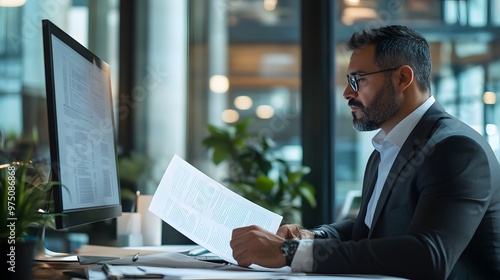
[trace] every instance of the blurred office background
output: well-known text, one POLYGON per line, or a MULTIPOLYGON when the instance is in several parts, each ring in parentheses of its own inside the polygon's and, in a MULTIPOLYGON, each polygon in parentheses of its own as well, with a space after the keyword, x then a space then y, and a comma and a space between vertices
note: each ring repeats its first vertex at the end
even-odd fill
MULTIPOLYGON (((307 179, 315 186, 318 203, 316 208, 303 207, 303 220, 306 227, 336 220, 347 196, 360 189, 366 160, 373 149, 370 140, 374 133, 359 133, 352 128, 350 110, 341 95, 346 86, 345 76, 350 54, 344 48, 344 43, 355 30, 391 24, 405 24, 421 32, 431 45, 433 58, 432 93, 449 112, 464 121, 487 138, 496 154, 500 159, 500 112, 496 100, 500 87, 500 1, 492 0, 330 0, 303 1, 297 0, 29 0, 21 7, 0 7, 0 149, 5 156, 21 158, 24 149, 32 143, 36 145, 36 157, 41 160, 48 158, 48 146, 41 24, 41 19, 48 18, 111 65, 119 153, 121 158, 139 153, 148 163, 137 187, 143 193, 152 194, 172 156, 176 153, 215 179, 223 172, 210 162, 206 148, 200 144, 207 133, 207 124, 224 126, 249 117, 256 118, 252 131, 270 136, 277 144, 274 151, 292 164, 303 164, 313 168, 307 179)), ((69 242, 103 244, 113 238, 113 222, 104 222, 109 232, 92 228, 76 229, 67 233, 69 242)), ((182 242, 182 238, 165 225, 163 243, 182 242)))

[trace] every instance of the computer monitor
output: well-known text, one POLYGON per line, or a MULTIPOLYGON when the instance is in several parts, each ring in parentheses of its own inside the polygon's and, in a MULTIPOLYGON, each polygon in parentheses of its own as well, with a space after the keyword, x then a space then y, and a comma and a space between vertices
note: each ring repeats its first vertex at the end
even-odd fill
POLYGON ((63 229, 113 218, 121 215, 121 204, 117 165, 117 160, 110 73, 110 66, 59 28, 49 20, 42 20, 46 88, 51 164, 51 180, 59 183, 54 189, 52 198, 56 229, 63 229))

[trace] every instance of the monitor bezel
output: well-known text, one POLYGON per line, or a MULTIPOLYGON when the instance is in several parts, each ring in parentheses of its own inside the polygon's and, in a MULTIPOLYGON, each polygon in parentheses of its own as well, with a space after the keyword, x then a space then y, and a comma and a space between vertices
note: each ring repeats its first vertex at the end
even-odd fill
MULTIPOLYGON (((57 136, 58 130, 57 126, 56 97, 54 78, 54 74, 52 36, 56 37, 83 57, 100 68, 107 72, 108 79, 110 104, 113 104, 112 99, 110 78, 109 65, 54 24, 49 20, 43 18, 42 23, 46 88, 47 109, 51 163, 51 180, 59 183, 60 167, 59 145, 57 136)), ((80 208, 68 210, 63 210, 62 190, 64 186, 58 185, 54 186, 52 198, 55 222, 55 229, 63 229, 110 219, 120 216, 122 212, 119 181, 117 178, 118 190, 118 204, 104 206, 80 208)), ((118 168, 116 142, 116 132, 114 122, 114 115, 113 108, 111 105, 111 117, 114 135, 113 134, 114 141, 115 164, 118 168)))

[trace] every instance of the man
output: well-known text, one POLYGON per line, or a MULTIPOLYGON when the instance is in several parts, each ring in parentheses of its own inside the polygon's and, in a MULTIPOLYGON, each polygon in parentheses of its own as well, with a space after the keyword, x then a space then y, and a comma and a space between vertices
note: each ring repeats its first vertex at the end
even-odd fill
POLYGON ((354 129, 361 131, 381 129, 372 140, 375 149, 368 161, 364 177, 361 208, 357 218, 317 227, 313 230, 302 229, 300 225, 283 225, 275 235, 256 226, 234 229, 231 244, 234 257, 242 267, 254 264, 270 267, 291 266, 293 271, 341 274, 367 274, 390 275, 413 279, 500 279, 500 166, 490 147, 483 137, 468 126, 446 113, 430 94, 431 58, 428 43, 418 33, 403 26, 388 26, 353 34, 347 46, 353 51, 348 68, 348 85, 343 94, 352 111, 354 129))

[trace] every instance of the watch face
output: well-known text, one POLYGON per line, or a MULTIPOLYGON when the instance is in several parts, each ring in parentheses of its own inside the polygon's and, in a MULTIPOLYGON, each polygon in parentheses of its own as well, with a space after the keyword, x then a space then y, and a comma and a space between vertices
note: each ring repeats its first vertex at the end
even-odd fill
POLYGON ((299 241, 294 239, 287 239, 289 240, 285 240, 281 247, 281 252, 283 256, 293 256, 295 253, 298 247, 299 243, 299 241))
POLYGON ((287 243, 287 241, 284 241, 280 249, 281 249, 281 252, 283 256, 288 256, 288 253, 289 247, 287 243))

